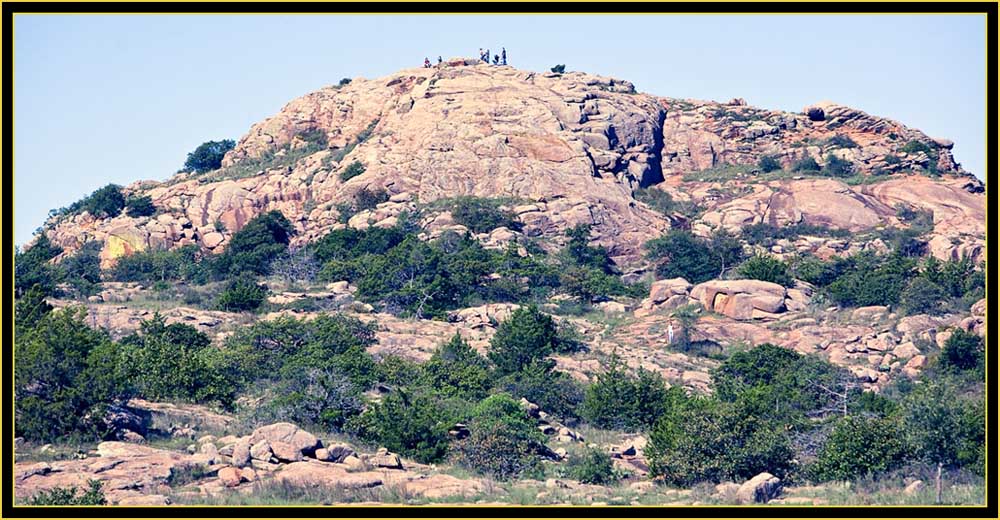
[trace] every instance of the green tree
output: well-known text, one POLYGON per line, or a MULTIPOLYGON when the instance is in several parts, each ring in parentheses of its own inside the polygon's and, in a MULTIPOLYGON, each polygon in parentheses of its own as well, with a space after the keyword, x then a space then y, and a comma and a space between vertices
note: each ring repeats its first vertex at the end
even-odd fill
POLYGON ((102 482, 96 479, 92 479, 88 481, 88 488, 81 493, 78 493, 78 489, 74 487, 67 488, 57 487, 41 491, 34 495, 28 500, 27 505, 32 506, 99 506, 108 505, 102 489, 102 482))
POLYGON ((685 396, 679 386, 667 389, 662 377, 655 373, 640 368, 635 376, 628 373, 627 368, 621 361, 617 354, 613 354, 605 371, 599 374, 595 382, 588 387, 581 408, 581 416, 590 423, 602 428, 631 431, 638 431, 651 427, 664 413, 685 396))
POLYGON ((568 472, 571 477, 585 484, 602 485, 606 485, 611 484, 617 480, 613 467, 610 455, 604 451, 599 449, 588 449, 582 454, 571 458, 568 465, 568 472))
POLYGON ((726 480, 743 481, 765 471, 782 478, 790 468, 793 454, 787 439, 782 432, 736 405, 705 398, 695 398, 660 418, 651 432, 646 452, 653 476, 662 476, 666 483, 685 487, 701 481, 720 482, 726 480))
POLYGON ((220 310, 232 312, 253 311, 260 307, 267 297, 267 288, 257 283, 253 278, 244 277, 240 277, 231 281, 226 288, 219 296, 216 302, 216 307, 220 310))
POLYGON ((821 169, 818 163, 811 156, 807 156, 793 163, 792 170, 798 172, 819 172, 821 169))
POLYGON ((979 336, 960 328, 955 328, 943 347, 939 358, 941 366, 947 371, 959 373, 965 371, 975 370, 981 372, 984 367, 985 356, 983 339, 979 336))
POLYGON ((918 277, 911 280, 900 294, 899 307, 906 315, 921 314, 939 314, 943 311, 942 304, 946 297, 944 290, 937 284, 924 277, 918 277))
POLYGON ((390 450, 395 451, 423 463, 429 463, 442 460, 447 453, 448 443, 448 429, 454 425, 456 418, 448 416, 431 398, 423 394, 398 389, 387 396, 365 414, 372 416, 367 424, 373 425, 366 435, 375 440, 390 450))
POLYGON ((500 227, 504 227, 514 230, 519 230, 521 226, 517 220, 516 215, 507 210, 501 210, 499 207, 502 202, 498 199, 490 199, 470 197, 459 197, 452 200, 450 211, 455 222, 468 228, 474 233, 488 233, 500 227))
POLYGON ((82 209, 99 218, 112 218, 117 216, 121 213, 125 206, 125 198, 121 191, 121 187, 114 184, 109 184, 95 191, 82 201, 82 209))
MULTIPOLYGON (((491 340, 488 357, 493 363, 499 375, 505 375, 520 371, 530 364, 544 359, 556 350, 559 340, 556 324, 549 315, 542 313, 534 304, 516 309, 508 319, 501 323, 491 340)), ((552 367, 552 361, 546 360, 547 365, 552 367)))
POLYGON ((201 144, 193 151, 189 153, 184 164, 184 169, 188 171, 193 171, 197 173, 202 173, 220 168, 223 159, 226 153, 235 147, 235 141, 229 139, 225 139, 220 141, 208 141, 201 144))
POLYGON ((147 195, 142 196, 135 196, 127 198, 125 209, 127 215, 134 218, 139 217, 155 215, 156 209, 152 201, 151 197, 147 195))
POLYGON ((771 256, 758 254, 752 257, 742 264, 738 270, 740 275, 745 278, 771 282, 787 287, 791 287, 794 283, 789 271, 787 264, 771 256))
POLYGON ((44 291, 37 285, 27 291, 15 304, 15 325, 19 331, 33 328, 46 316, 53 310, 52 306, 46 302, 44 291))
POLYGON ((214 268, 219 276, 237 276, 245 272, 260 274, 268 274, 267 270, 274 259, 287 251, 290 238, 294 231, 293 226, 280 211, 273 210, 253 218, 239 231, 233 235, 225 251, 215 259, 214 268))
POLYGON ((820 481, 837 480, 852 480, 893 469, 903 464, 909 455, 903 428, 896 418, 874 418, 859 416, 849 416, 839 420, 819 453, 816 461, 810 469, 812 476, 820 481))
POLYGON ((655 272, 656 276, 661 279, 682 277, 695 284, 710 280, 717 276, 721 269, 720 263, 712 252, 707 242, 686 231, 680 230, 672 230, 664 236, 650 241, 645 244, 648 258, 656 263, 655 272))
POLYGON ((40 233, 32 246, 24 251, 15 251, 14 263, 15 271, 15 296, 19 297, 27 291, 37 285, 44 295, 54 295, 56 291, 56 284, 60 281, 62 274, 61 270, 56 266, 51 265, 49 261, 63 252, 62 248, 53 244, 45 233, 40 233))
POLYGON ((767 173, 778 170, 782 170, 782 165, 776 156, 770 155, 762 156, 758 163, 758 167, 765 173, 767 173))
POLYGON ((828 154, 826 158, 826 163, 823 169, 825 174, 834 177, 844 178, 852 176, 854 173, 853 165, 850 161, 842 159, 832 154, 828 154))
POLYGON ((73 289, 74 293, 79 297, 85 297, 95 293, 101 281, 100 252, 103 246, 100 242, 93 241, 85 243, 75 254, 64 259, 61 265, 65 278, 73 289))
POLYGON ((423 366, 423 372, 426 378, 426 386, 447 396, 477 401, 486 397, 492 384, 492 377, 488 361, 474 350, 456 333, 448 342, 440 346, 423 366))
POLYGON ((563 64, 559 64, 554 66, 549 70, 554 73, 561 74, 565 72, 565 65, 563 64))
POLYGON ((537 405, 543 410, 564 420, 572 420, 578 417, 577 408, 584 398, 584 392, 580 385, 569 374, 555 370, 550 360, 536 360, 519 370, 500 379, 496 386, 500 390, 517 397, 522 397, 537 405))
POLYGON ((540 455, 548 451, 544 445, 545 437, 536 427, 519 403, 506 394, 496 394, 485 399, 473 408, 469 424, 470 436, 459 445, 459 461, 468 468, 491 476, 500 480, 509 480, 527 474, 537 473, 539 469, 540 455))

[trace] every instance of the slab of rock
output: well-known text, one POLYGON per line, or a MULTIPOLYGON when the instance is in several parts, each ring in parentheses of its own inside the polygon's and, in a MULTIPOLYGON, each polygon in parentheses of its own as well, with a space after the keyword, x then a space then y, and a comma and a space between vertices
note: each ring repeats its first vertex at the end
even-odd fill
POLYGON ((376 472, 351 473, 335 464, 311 460, 289 463, 274 475, 275 480, 298 485, 337 487, 352 489, 376 487, 383 484, 382 478, 376 472))
POLYGON ((295 462, 303 460, 303 455, 299 448, 288 443, 280 441, 272 441, 270 445, 273 456, 281 462, 295 462))
POLYGON ((781 489, 781 480, 769 473, 764 472, 743 483, 737 491, 736 496, 739 503, 743 504, 766 503, 772 499, 777 497, 781 489))
POLYGON ((484 490, 482 481, 475 479, 461 479, 445 474, 436 474, 422 478, 418 478, 405 482, 402 486, 405 493, 433 499, 455 496, 470 497, 484 490))
POLYGON ((252 444, 250 448, 250 455, 253 460, 269 461, 273 454, 271 445, 266 439, 252 444))
POLYGON ((222 484, 227 487, 236 487, 241 483, 240 469, 231 466, 219 469, 218 478, 222 484))
POLYGON ((769 282, 754 280, 713 280, 696 285, 692 288, 690 294, 691 298, 698 300, 706 310, 713 311, 738 320, 748 320, 753 319, 762 313, 771 314, 779 313, 785 311, 785 302, 786 290, 783 286, 769 282))
POLYGON ((265 426, 255 429, 250 438, 251 445, 261 441, 276 442, 281 442, 292 446, 297 449, 303 454, 311 456, 317 448, 323 446, 318 438, 310 433, 303 430, 297 426, 291 423, 277 423, 265 426))

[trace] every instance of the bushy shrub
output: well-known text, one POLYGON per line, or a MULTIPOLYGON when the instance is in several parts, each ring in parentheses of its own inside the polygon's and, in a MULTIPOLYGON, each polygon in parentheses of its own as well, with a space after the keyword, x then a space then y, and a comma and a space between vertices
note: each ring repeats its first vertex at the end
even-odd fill
POLYGON ((809 469, 811 476, 819 481, 840 480, 852 480, 893 469, 903 464, 908 456, 908 447, 905 440, 905 434, 898 420, 894 418, 871 418, 860 416, 853 416, 840 419, 818 454, 818 458, 809 469))
POLYGON ((539 311, 535 305, 529 305, 515 310, 508 319, 500 324, 490 342, 488 356, 501 376, 521 371, 530 364, 542 360, 559 349, 560 340, 556 324, 550 316, 539 311))
POLYGON ((334 369, 328 368, 310 368, 302 371, 298 377, 282 378, 271 384, 263 394, 263 402, 253 410, 253 418, 260 423, 271 423, 281 421, 292 422, 301 426, 319 428, 325 431, 342 431, 348 420, 362 413, 364 407, 359 389, 346 377, 334 369))
POLYGON ((338 82, 338 86, 342 87, 347 85, 351 83, 351 78, 345 78, 347 77, 343 78, 338 82))
POLYGON ((613 264, 606 249, 601 246, 590 246, 589 243, 592 226, 588 224, 579 224, 567 230, 566 234, 569 240, 563 251, 564 263, 570 265, 598 270, 609 274, 613 272, 613 264))
POLYGON ((42 292, 47 295, 54 295, 62 274, 58 267, 52 265, 48 262, 63 252, 62 248, 53 244, 45 234, 41 233, 31 247, 24 250, 15 250, 14 264, 15 270, 15 296, 19 297, 33 287, 37 285, 42 292))
POLYGON ((267 288, 257 283, 255 279, 248 277, 238 277, 229 283, 225 290, 219 295, 215 306, 220 310, 232 312, 249 311, 253 311, 260 307, 266 299, 267 293, 267 288))
POLYGON ((116 264, 105 274, 110 280, 121 282, 137 282, 148 283, 179 280, 196 281, 204 281, 209 274, 201 262, 201 254, 198 245, 189 245, 173 250, 162 250, 152 249, 138 252, 119 258, 116 264))
POLYGON ((233 235, 225 251, 214 260, 213 266, 217 276, 224 277, 237 276, 245 272, 265 275, 272 261, 286 251, 294 229, 292 225, 280 211, 273 210, 253 218, 239 231, 233 235))
POLYGON ((74 487, 65 488, 61 487, 57 487, 47 490, 40 491, 27 500, 27 505, 32 506, 100 506, 107 505, 107 501, 103 492, 101 481, 94 479, 88 480, 88 488, 81 493, 78 493, 78 488, 74 487))
POLYGON ((598 375, 596 381, 588 387, 581 408, 581 416, 590 423, 602 428, 631 431, 643 430, 652 426, 683 392, 678 386, 668 390, 661 376, 640 368, 635 376, 629 374, 626 367, 617 356, 613 355, 606 370, 598 375))
POLYGON ((839 148, 856 148, 859 146, 849 136, 841 134, 835 134, 835 135, 825 140, 823 145, 839 148))
POLYGON ((899 302, 900 308, 904 313, 909 315, 918 314, 939 314, 942 310, 942 304, 946 297, 944 290, 939 286, 926 278, 918 277, 910 281, 901 293, 899 302))
POLYGON ((930 156, 935 152, 928 144, 915 140, 911 140, 904 144, 899 150, 900 151, 909 154, 925 153, 930 156))
POLYGON ((559 64, 554 66, 549 70, 554 73, 561 74, 565 72, 565 64, 559 64))
POLYGON ((427 387, 448 396, 477 401, 486 397, 492 384, 492 377, 488 361, 474 350, 456 333, 448 342, 440 346, 423 366, 427 387))
POLYGON ((637 200, 645 204, 656 211, 665 215, 670 215, 677 209, 677 205, 670 194, 665 190, 654 188, 640 188, 635 191, 634 195, 637 200))
POLYGON ((128 393, 122 380, 109 364, 103 362, 104 358, 116 348, 105 333, 90 328, 86 325, 84 308, 68 308, 48 313, 38 320, 34 327, 19 329, 14 344, 14 353, 17 363, 14 368, 15 433, 28 439, 50 441, 67 435, 81 434, 100 435, 98 418, 103 408, 128 393))
POLYGON ((575 420, 578 416, 577 408, 584 398, 584 391, 580 384, 568 374, 553 369, 552 364, 546 360, 539 360, 528 365, 519 371, 503 377, 497 384, 497 388, 513 396, 522 397, 539 406, 541 410, 567 421, 575 420))
POLYGON ((819 172, 821 169, 820 165, 810 156, 807 156, 795 162, 792 167, 792 170, 796 172, 819 172))
POLYGON ((617 276, 607 274, 600 270, 591 268, 574 266, 564 270, 559 278, 562 289, 569 295, 584 303, 604 301, 613 296, 623 296, 632 294, 633 290, 628 286, 617 276))
POLYGON ((826 287, 826 291, 833 301, 842 306, 894 305, 898 303, 901 293, 913 276, 915 261, 900 254, 882 256, 869 252, 863 252, 848 258, 842 274, 826 287))
POLYGON ((389 201, 389 194, 383 189, 372 189, 365 187, 355 192, 353 199, 353 210, 355 213, 376 208, 378 204, 389 201))
POLYGON ((968 332, 960 328, 955 328, 942 349, 940 356, 940 365, 947 371, 958 372, 982 369, 984 364, 984 343, 981 337, 973 333, 968 332))
POLYGON ((344 183, 355 177, 359 176, 365 172, 365 168, 363 164, 358 161, 354 161, 344 168, 340 173, 340 178, 344 183))
POLYGON ((200 145, 193 151, 189 153, 184 164, 184 169, 188 171, 193 171, 197 173, 202 173, 220 168, 224 155, 235 147, 235 141, 228 139, 218 141, 211 141, 205 142, 200 145))
POLYGON ((770 155, 766 155, 761 157, 758 163, 758 167, 765 173, 767 173, 778 170, 782 170, 782 165, 776 156, 770 155))
POLYGON ((599 449, 589 449, 582 454, 578 456, 571 457, 568 464, 568 474, 572 478, 586 484, 601 485, 607 485, 617 481, 610 455, 604 451, 599 449))
POLYGON ((741 232, 742 238, 752 245, 770 245, 779 240, 784 239, 793 240, 803 235, 825 237, 848 238, 851 234, 849 230, 831 228, 824 226, 801 223, 791 225, 777 226, 762 222, 743 227, 741 232))
POLYGON ((785 434, 751 414, 744 413, 738 406, 705 398, 695 398, 660 418, 651 432, 646 452, 652 475, 662 477, 667 484, 687 487, 697 482, 743 481, 765 471, 783 478, 791 466, 793 454, 785 434))
POLYGON ((742 264, 738 270, 740 275, 744 278, 770 282, 789 287, 793 285, 794 281, 789 273, 788 266, 782 261, 768 255, 755 255, 742 264))
POLYGON ((820 385, 833 390, 844 387, 844 382, 848 382, 854 377, 826 361, 814 356, 804 356, 792 350, 766 343, 743 352, 735 353, 712 372, 715 397, 720 400, 736 404, 760 418, 777 423, 799 426, 809 423, 807 418, 839 409, 836 396, 823 389, 820 385))
POLYGON ((397 452, 423 463, 436 462, 442 460, 447 453, 449 439, 447 432, 450 427, 454 425, 456 418, 442 412, 441 408, 429 397, 423 394, 397 389, 363 414, 370 417, 364 423, 369 425, 363 436, 377 442, 391 451, 397 452))
POLYGON ((690 231, 680 230, 673 230, 661 237, 647 242, 644 246, 647 252, 647 258, 656 263, 655 273, 659 279, 681 277, 695 284, 710 280, 719 276, 727 269, 736 266, 743 257, 742 246, 736 238, 723 231, 717 232, 707 240, 694 236, 690 231))
POLYGON ((449 206, 450 212, 456 223, 465 226, 474 233, 488 233, 500 227, 504 227, 514 230, 520 230, 521 226, 515 214, 507 210, 503 210, 499 208, 501 201, 497 199, 491 199, 471 197, 459 197, 452 200, 449 206))
POLYGON ((845 178, 854 175, 854 169, 853 165, 850 161, 842 159, 830 153, 826 158, 826 163, 822 170, 827 175, 832 177, 845 178))
POLYGON ((100 254, 103 244, 94 240, 85 244, 74 254, 64 259, 60 266, 68 283, 77 297, 86 297, 95 293, 101 281, 100 254))
POLYGON ((156 209, 150 196, 145 195, 143 196, 137 196, 129 197, 126 201, 125 209, 127 215, 134 218, 155 215, 156 209))
POLYGON ((540 465, 539 454, 547 450, 544 445, 545 438, 533 423, 519 403, 506 394, 498 394, 489 397, 478 404, 472 411, 469 427, 472 434, 459 445, 458 461, 468 468, 500 480, 507 480, 537 473, 540 465))

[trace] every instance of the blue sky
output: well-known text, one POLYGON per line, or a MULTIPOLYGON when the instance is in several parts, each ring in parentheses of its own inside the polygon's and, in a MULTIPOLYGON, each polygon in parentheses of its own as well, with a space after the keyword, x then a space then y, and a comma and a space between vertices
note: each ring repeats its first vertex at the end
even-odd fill
POLYGON ((444 16, 237 15, 95 16, 16 15, 15 22, 15 242, 26 241, 52 208, 64 206, 105 184, 167 178, 181 166, 187 153, 206 140, 240 137, 250 125, 278 111, 287 101, 345 77, 377 77, 422 64, 423 57, 475 56, 479 47, 506 48, 512 65, 536 72, 564 62, 567 68, 631 80, 640 91, 658 95, 718 100, 742 97, 755 106, 796 111, 813 102, 830 100, 901 121, 934 137, 953 139, 955 158, 982 179, 985 162, 985 25, 983 16, 602 15, 444 16))

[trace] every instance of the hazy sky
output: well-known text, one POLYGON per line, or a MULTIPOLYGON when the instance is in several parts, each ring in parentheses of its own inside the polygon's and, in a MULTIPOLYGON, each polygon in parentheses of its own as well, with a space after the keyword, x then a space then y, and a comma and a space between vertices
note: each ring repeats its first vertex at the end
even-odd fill
POLYGON ((658 95, 716 100, 742 97, 755 106, 796 111, 813 102, 829 100, 901 121, 932 136, 953 139, 955 159, 982 179, 985 160, 985 17, 977 16, 914 15, 806 16, 623 15, 421 16, 260 15, 84 16, 16 15, 15 20, 15 240, 19 244, 27 240, 51 208, 65 206, 104 184, 168 178, 182 165, 187 153, 206 140, 241 137, 251 124, 277 112, 287 101, 345 77, 379 77, 403 68, 421 66, 424 57, 475 56, 479 47, 507 48, 510 65, 539 72, 562 62, 567 68, 631 80, 639 91, 658 95))

